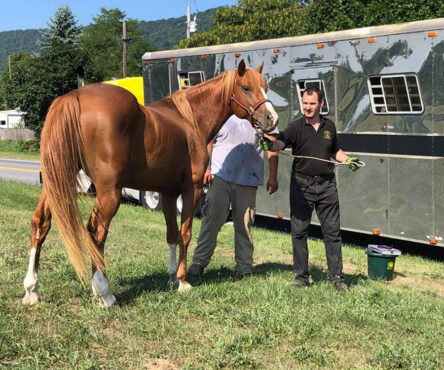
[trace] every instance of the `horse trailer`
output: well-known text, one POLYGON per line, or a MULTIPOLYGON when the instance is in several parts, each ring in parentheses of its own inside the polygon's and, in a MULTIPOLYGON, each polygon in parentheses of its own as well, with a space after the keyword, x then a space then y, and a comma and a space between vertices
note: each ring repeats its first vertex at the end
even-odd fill
MULTIPOLYGON (((283 129, 301 114, 301 97, 304 90, 311 86, 317 86, 325 92, 326 100, 322 113, 336 123, 341 149, 363 161, 367 165, 355 174, 342 166, 336 168, 341 209, 341 229, 434 245, 443 247, 444 223, 444 18, 430 20, 311 35, 188 49, 148 52, 142 57, 145 103, 149 103, 235 67, 242 59, 253 68, 264 62, 263 74, 268 83, 268 95, 279 115, 279 129, 283 129)), ((257 214, 289 219, 289 187, 292 156, 280 156, 279 171, 279 191, 270 197, 262 186, 257 197, 257 214)), ((313 223, 319 223, 315 217, 313 223)))

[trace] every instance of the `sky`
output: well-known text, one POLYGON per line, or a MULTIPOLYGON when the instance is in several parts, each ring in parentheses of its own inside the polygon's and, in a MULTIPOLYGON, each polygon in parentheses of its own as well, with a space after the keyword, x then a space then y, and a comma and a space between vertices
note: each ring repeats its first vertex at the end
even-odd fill
POLYGON ((197 11, 203 11, 214 7, 237 5, 237 0, 119 0, 10 0, 0 0, 1 7, 0 26, 0 31, 42 28, 46 28, 49 19, 53 17, 59 6, 64 5, 69 5, 72 12, 78 21, 80 25, 87 25, 91 22, 93 17, 99 15, 101 7, 110 8, 118 8, 126 13, 127 17, 135 19, 147 21, 156 20, 167 18, 185 16, 187 11, 187 6, 190 5, 192 15, 197 11))

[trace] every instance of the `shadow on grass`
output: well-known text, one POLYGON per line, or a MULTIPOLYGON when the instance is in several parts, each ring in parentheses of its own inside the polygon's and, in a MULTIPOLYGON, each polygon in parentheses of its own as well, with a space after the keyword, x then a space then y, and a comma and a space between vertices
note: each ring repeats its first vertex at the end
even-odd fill
POLYGON ((119 279, 118 285, 122 288, 121 292, 115 294, 116 297, 119 304, 123 305, 131 303, 132 301, 145 292, 166 292, 178 288, 173 284, 169 284, 169 277, 167 273, 155 273, 157 274, 146 275, 148 276, 129 278, 123 279, 119 279))
MULTIPOLYGON (((120 305, 129 304, 139 296, 145 292, 165 292, 173 290, 177 290, 177 284, 169 284, 169 276, 165 273, 158 273, 146 276, 119 280, 119 284, 123 291, 115 295, 120 305)), ((236 281, 233 270, 223 266, 220 268, 212 268, 206 269, 203 275, 199 277, 189 275, 188 280, 193 287, 210 284, 217 284, 236 281)), ((292 272, 292 266, 288 264, 277 263, 273 262, 268 262, 255 266, 254 271, 254 276, 265 276, 271 273, 292 272)), ((323 269, 313 266, 309 266, 309 272, 314 282, 328 281, 328 273, 323 269)), ((357 285, 360 280, 367 280, 367 276, 360 274, 353 275, 345 274, 345 280, 349 286, 357 285)))
MULTIPOLYGON (((325 270, 321 268, 314 266, 309 266, 309 270, 310 276, 311 276, 314 283, 325 281, 328 281, 328 272, 325 270)), ((360 273, 358 274, 344 274, 345 282, 346 280, 347 285, 351 286, 353 285, 357 285, 359 281, 366 280, 369 278, 365 275, 360 273)))

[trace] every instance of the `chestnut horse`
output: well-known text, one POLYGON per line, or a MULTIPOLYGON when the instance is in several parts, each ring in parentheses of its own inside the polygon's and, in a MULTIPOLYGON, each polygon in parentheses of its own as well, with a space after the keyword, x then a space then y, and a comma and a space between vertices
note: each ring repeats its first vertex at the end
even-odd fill
POLYGON ((271 131, 277 125, 277 115, 265 94, 267 87, 261 73, 263 64, 256 69, 247 68, 242 59, 237 69, 229 70, 203 83, 175 93, 171 96, 145 106, 139 105, 133 95, 120 87, 104 84, 94 84, 83 87, 58 98, 52 103, 47 115, 41 138, 41 167, 43 182, 42 195, 31 220, 31 246, 28 269, 24 282, 25 294, 22 304, 34 304, 39 300, 38 289, 38 271, 40 250, 50 228, 53 215, 72 264, 83 284, 87 281, 87 256, 92 260, 92 291, 105 308, 117 303, 105 276, 104 248, 109 226, 120 205, 122 187, 156 191, 162 194, 163 208, 167 229, 167 242, 170 248, 170 263, 168 271, 171 277, 179 280, 179 291, 188 290, 191 286, 186 280, 186 264, 187 250, 190 240, 194 210, 202 192, 202 180, 209 158, 206 146, 213 138, 230 115, 234 114, 242 118, 249 118, 251 123, 265 132, 271 131), (96 189, 95 203, 86 228, 83 223, 77 203, 76 178, 80 168, 92 179, 96 189), (183 201, 180 232, 176 221, 176 199, 181 194, 183 201), (176 261, 176 247, 178 243, 180 248, 178 267, 176 261))

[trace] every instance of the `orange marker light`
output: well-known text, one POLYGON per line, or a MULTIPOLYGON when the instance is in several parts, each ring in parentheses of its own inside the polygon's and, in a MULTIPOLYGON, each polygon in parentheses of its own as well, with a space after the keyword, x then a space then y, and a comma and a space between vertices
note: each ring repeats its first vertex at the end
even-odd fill
POLYGON ((280 220, 281 219, 284 217, 282 213, 278 213, 277 216, 280 220))
POLYGON ((375 235, 379 235, 381 234, 381 230, 376 228, 374 229, 372 229, 372 234, 375 235))
POLYGON ((172 57, 170 60, 171 63, 174 63, 175 61, 174 57, 173 59, 172 57))
POLYGON ((376 39, 374 38, 369 38, 368 41, 368 43, 375 43, 376 41, 376 39))
POLYGON ((200 60, 205 60, 206 59, 206 55, 202 55, 200 58, 202 59, 200 60))
POLYGON ((237 58, 240 57, 241 53, 237 52, 239 53, 235 53, 235 57, 237 58))
POLYGON ((318 43, 317 48, 320 49, 324 48, 324 44, 319 44, 318 43))
POLYGON ((428 35, 428 37, 436 37, 437 36, 437 32, 429 32, 428 35))
POLYGON ((143 64, 146 64, 144 65, 148 64, 148 61, 147 60, 143 60, 143 64))
POLYGON ((436 238, 433 237, 429 238, 430 245, 431 244, 435 245, 438 244, 438 240, 436 238))
POLYGON ((274 49, 273 52, 275 53, 279 53, 279 49, 274 49))

